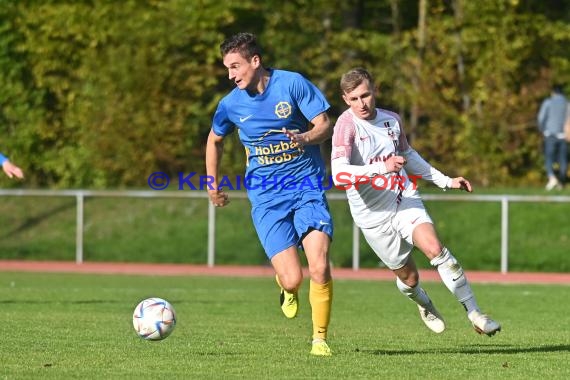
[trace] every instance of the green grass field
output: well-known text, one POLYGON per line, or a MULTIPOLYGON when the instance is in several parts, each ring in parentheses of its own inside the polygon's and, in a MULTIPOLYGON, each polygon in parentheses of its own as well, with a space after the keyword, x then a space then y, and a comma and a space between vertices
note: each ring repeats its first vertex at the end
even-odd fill
POLYGON ((570 312, 567 286, 473 284, 480 305, 503 324, 503 331, 492 338, 477 335, 470 327, 461 307, 440 283, 425 283, 425 287, 446 319, 448 330, 437 336, 424 327, 413 304, 399 293, 392 282, 337 280, 329 340, 335 355, 327 359, 309 356, 310 317, 306 279, 301 292, 301 310, 296 320, 286 320, 278 307, 277 290, 272 278, 233 279, 227 278, 41 274, 0 272, 0 313, 2 340, 0 347, 0 378, 9 379, 309 379, 559 379, 569 379, 570 328, 567 316, 570 312), (132 310, 140 300, 150 296, 159 296, 171 301, 177 311, 178 323, 173 335, 161 342, 144 341, 136 336, 131 323, 132 310))

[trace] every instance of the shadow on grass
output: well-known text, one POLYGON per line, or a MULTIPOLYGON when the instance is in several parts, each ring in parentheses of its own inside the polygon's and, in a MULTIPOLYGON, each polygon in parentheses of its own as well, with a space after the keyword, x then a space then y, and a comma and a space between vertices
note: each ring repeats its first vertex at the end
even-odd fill
POLYGON ((37 304, 110 304, 125 303, 118 300, 112 301, 114 300, 86 300, 70 301, 38 300, 0 300, 0 304, 28 304, 32 305, 37 304))
MULTIPOLYGON (((54 216, 55 215, 68 210, 72 208, 78 207, 75 199, 69 202, 65 202, 56 207, 50 209, 38 214, 31 217, 26 218, 21 224, 5 232, 4 234, 0 235, 0 239, 9 238, 16 234, 20 233, 36 226, 42 222, 54 216)), ((83 203, 86 203, 89 198, 85 198, 83 203)))
POLYGON ((570 345, 563 344, 559 345, 549 345, 530 347, 521 347, 510 345, 504 345, 482 346, 447 349, 406 350, 365 350, 355 349, 355 352, 360 352, 364 354, 394 356, 399 355, 432 354, 453 353, 466 354, 508 354, 529 353, 552 352, 570 352, 570 345))
MULTIPOLYGON (((95 299, 91 300, 76 300, 72 301, 66 300, 13 300, 8 299, 4 300, 0 300, 0 305, 7 304, 20 304, 24 305, 45 304, 69 304, 73 305, 90 304, 125 304, 125 301, 119 300, 113 300, 105 299, 99 300, 95 299)), ((189 301, 173 300, 170 302, 174 305, 187 304, 217 304, 218 302, 214 300, 197 300, 189 301)), ((238 304, 242 302, 242 301, 237 300, 232 302, 238 304)), ((232 303, 230 300, 224 303, 232 303)), ((137 301, 135 299, 135 306, 137 301)), ((140 298, 141 301, 144 298, 140 298)))

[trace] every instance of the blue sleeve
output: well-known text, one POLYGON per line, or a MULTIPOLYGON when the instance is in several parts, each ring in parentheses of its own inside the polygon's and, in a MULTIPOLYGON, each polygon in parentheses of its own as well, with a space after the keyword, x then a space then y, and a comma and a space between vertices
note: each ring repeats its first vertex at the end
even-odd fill
POLYGON ((0 154, 0 166, 4 164, 4 162, 8 160, 7 156, 6 158, 1 152, 0 154))
POLYGON ((222 99, 219 103, 217 108, 213 116, 212 129, 216 135, 221 136, 226 136, 230 134, 234 131, 235 127, 234 123, 229 120, 228 115, 226 109, 224 100, 222 99))
POLYGON ((299 108, 305 117, 310 121, 320 114, 328 110, 330 106, 323 94, 315 85, 299 74, 291 84, 291 90, 299 108))

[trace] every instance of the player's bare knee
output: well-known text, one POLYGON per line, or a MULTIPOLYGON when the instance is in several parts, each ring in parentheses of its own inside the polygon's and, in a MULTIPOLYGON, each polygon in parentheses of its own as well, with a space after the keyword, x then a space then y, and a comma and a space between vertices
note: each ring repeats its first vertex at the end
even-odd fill
POLYGON ((449 259, 450 254, 446 247, 445 247, 438 242, 437 244, 433 244, 428 246, 423 249, 423 251, 427 258, 429 259, 432 266, 436 266, 444 262, 449 259))
POLYGON ((416 287, 419 282, 419 274, 416 270, 415 272, 410 273, 406 281, 406 284, 411 287, 416 287))
POLYGON ((309 266, 309 271, 310 277, 312 281, 318 283, 323 284, 329 281, 331 277, 330 272, 330 267, 326 261, 324 262, 314 263, 309 266))
POLYGON ((403 276, 401 275, 398 277, 402 283, 403 283, 408 286, 413 288, 413 287, 417 286, 417 285, 419 281, 419 275, 417 272, 413 273, 413 272, 403 276))
POLYGON ((415 287, 418 286, 419 282, 418 281, 412 282, 407 281, 409 280, 403 281, 400 277, 396 277, 396 285, 397 287, 403 294, 408 295, 412 294, 415 287))
POLYGON ((419 274, 413 261, 409 262, 400 269, 392 270, 397 277, 398 281, 410 287, 414 287, 418 284, 419 280, 419 274))
POLYGON ((422 249, 424 253, 429 260, 432 260, 441 255, 444 248, 442 244, 438 241, 434 241, 422 247, 422 249))
POLYGON ((309 271, 311 280, 316 283, 323 284, 327 282, 330 278, 330 274, 328 274, 326 270, 311 270, 309 271))
POLYGON ((303 277, 301 272, 297 273, 290 273, 283 275, 279 276, 279 282, 283 288, 289 292, 295 292, 300 286, 302 282, 303 277))

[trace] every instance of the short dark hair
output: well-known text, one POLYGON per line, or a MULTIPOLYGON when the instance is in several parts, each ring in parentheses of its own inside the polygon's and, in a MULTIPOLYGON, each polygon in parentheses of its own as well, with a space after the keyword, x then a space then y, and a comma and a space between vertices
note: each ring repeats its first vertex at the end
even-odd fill
POLYGON ((560 84, 555 84, 552 86, 552 90, 554 93, 561 94, 563 93, 563 86, 560 84))
POLYGON ((374 85, 374 80, 372 76, 366 69, 359 67, 352 69, 342 75, 340 83, 341 90, 345 93, 351 92, 357 87, 366 79, 369 83, 369 84, 374 85))
POLYGON ((237 52, 245 59, 250 60, 254 55, 258 55, 261 59, 261 47, 258 45, 256 36, 251 33, 241 32, 230 37, 225 40, 220 46, 220 51, 223 59, 228 53, 237 52))

